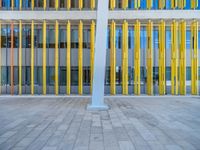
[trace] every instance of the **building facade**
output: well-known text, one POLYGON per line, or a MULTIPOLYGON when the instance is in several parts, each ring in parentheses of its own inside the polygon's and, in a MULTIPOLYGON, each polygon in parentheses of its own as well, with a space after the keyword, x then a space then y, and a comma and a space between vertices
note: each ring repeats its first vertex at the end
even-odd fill
MULTIPOLYGON (((0 94, 18 95, 33 94, 31 95, 62 94, 78 94, 76 95, 89 94, 92 92, 92 83, 94 68, 95 38, 96 20, 96 0, 0 0, 0 94)), ((107 36, 107 40, 105 86, 105 94, 116 95, 182 95, 188 94, 195 95, 199 94, 199 75, 200 67, 199 58, 200 32, 199 28, 200 14, 200 0, 109 0, 109 21, 107 36)))

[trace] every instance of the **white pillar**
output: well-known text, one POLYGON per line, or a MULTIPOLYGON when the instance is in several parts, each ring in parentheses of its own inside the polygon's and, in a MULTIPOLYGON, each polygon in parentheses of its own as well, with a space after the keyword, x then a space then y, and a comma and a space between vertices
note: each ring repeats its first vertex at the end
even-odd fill
POLYGON ((109 108, 108 106, 104 104, 104 81, 105 77, 106 61, 106 46, 107 38, 108 18, 108 7, 109 1, 107 0, 98 0, 97 12, 97 16, 96 23, 97 21, 96 32, 95 52, 94 61, 94 69, 92 97, 92 102, 87 107, 88 110, 105 110, 109 108))

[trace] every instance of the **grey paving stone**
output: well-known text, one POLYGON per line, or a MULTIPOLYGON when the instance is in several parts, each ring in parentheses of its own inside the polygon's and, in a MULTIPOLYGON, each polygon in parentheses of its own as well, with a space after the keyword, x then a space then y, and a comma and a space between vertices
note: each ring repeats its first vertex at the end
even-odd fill
POLYGON ((86 106, 89 102, 89 98, 58 98, 54 97, 50 99, 44 98, 16 98, 8 97, 1 100, 0 97, 0 150, 89 150, 118 150, 122 149, 139 150, 198 150, 200 146, 200 103, 199 98, 186 97, 188 98, 176 97, 172 98, 167 97, 157 98, 152 97, 142 98, 109 98, 105 100, 112 108, 107 111, 86 111, 86 106))

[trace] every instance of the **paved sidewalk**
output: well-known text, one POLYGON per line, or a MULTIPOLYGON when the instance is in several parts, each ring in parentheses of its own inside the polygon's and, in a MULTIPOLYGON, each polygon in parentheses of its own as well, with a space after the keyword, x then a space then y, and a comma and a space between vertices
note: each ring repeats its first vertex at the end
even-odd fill
POLYGON ((89 101, 89 98, 80 98, 76 97, 72 98, 11 98, 4 98, 0 97, 0 150, 6 150, 10 149, 15 150, 86 150, 95 150, 149 150, 182 150, 196 150, 200 149, 200 97, 190 97, 185 98, 179 97, 174 98, 168 97, 152 98, 138 98, 134 97, 130 98, 107 98, 106 102, 112 108, 107 111, 94 111, 90 112, 85 109, 89 101))

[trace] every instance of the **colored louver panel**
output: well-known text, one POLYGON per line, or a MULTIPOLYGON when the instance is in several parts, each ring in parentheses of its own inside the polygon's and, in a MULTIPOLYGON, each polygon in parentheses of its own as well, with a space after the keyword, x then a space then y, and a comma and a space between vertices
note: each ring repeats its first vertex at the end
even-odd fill
POLYGON ((152 95, 153 93, 153 22, 151 21, 149 21, 147 25, 147 49, 146 54, 147 68, 146 66, 147 72, 147 93, 148 95, 152 95))
POLYGON ((110 52, 110 93, 111 95, 115 95, 116 93, 116 82, 115 84, 116 78, 116 48, 115 44, 116 38, 116 26, 114 21, 113 20, 110 26, 110 41, 111 45, 110 52))

